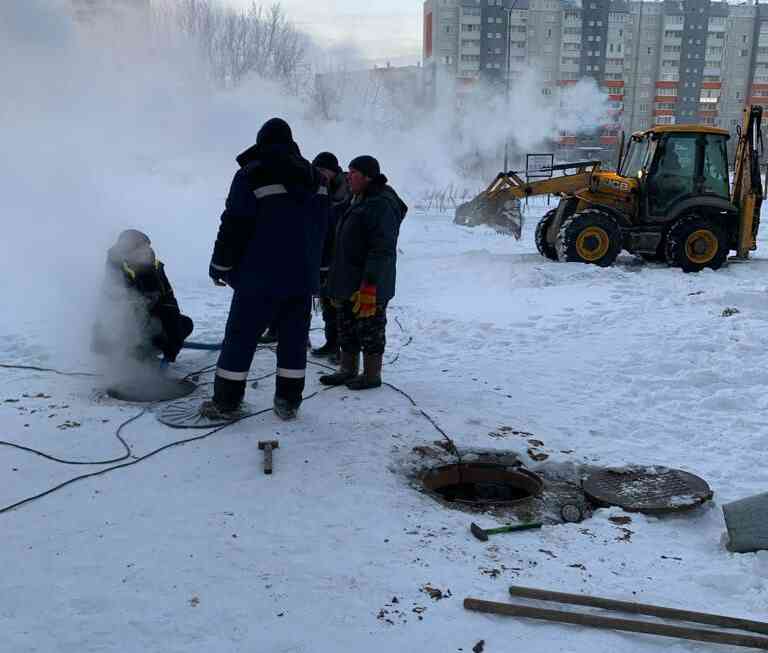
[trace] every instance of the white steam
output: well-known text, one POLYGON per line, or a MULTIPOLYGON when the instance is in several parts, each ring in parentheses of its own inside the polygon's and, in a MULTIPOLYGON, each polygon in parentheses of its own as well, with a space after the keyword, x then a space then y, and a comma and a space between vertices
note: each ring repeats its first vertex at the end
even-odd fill
POLYGON ((287 118, 307 159, 324 149, 335 152, 343 164, 362 153, 376 155, 394 187, 408 200, 427 188, 441 188, 452 182, 478 188, 486 179, 465 180, 461 165, 470 155, 493 159, 507 136, 519 151, 529 151, 561 130, 597 126, 605 113, 604 96, 584 82, 567 91, 566 109, 548 102, 532 72, 513 87, 508 111, 503 99, 477 100, 456 117, 446 96, 434 111, 412 106, 411 98, 397 98, 370 111, 353 91, 341 97, 331 120, 318 114, 310 93, 291 97, 277 84, 254 78, 233 90, 221 91, 212 85, 193 41, 149 29, 140 21, 84 29, 70 17, 70 3, 62 0, 27 0, 0 3, 0 140, 5 148, 0 163, 0 201, 3 236, 0 240, 0 271, 5 302, 0 328, 5 334, 44 329, 46 346, 53 357, 86 355, 107 249, 121 230, 134 227, 149 234, 175 285, 180 282, 206 284, 209 256, 229 183, 236 167, 234 156, 252 144, 259 126, 272 115, 287 118))

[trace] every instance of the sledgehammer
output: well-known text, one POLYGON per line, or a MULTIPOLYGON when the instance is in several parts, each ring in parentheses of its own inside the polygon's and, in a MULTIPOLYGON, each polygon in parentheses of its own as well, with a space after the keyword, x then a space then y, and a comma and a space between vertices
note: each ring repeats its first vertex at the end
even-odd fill
POLYGON ((470 527, 472 534, 478 539, 482 541, 487 541, 490 535, 502 533, 541 528, 542 524, 538 522, 534 522, 504 526, 490 529, 483 529, 473 522, 470 527))
POLYGON ((272 441, 259 441, 258 444, 259 449, 264 451, 264 474, 272 474, 272 450, 279 448, 279 443, 276 439, 272 441))

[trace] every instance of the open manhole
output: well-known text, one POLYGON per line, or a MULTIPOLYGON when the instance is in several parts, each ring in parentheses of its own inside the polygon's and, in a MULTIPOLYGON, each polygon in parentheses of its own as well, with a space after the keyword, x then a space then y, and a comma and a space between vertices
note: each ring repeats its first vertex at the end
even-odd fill
POLYGON ((169 378, 158 375, 143 375, 137 378, 122 380, 113 384, 106 389, 109 397, 124 401, 142 403, 160 401, 169 401, 178 399, 188 396, 198 387, 191 380, 169 378))
POLYGON ((588 497, 596 504, 606 506, 611 505, 620 507, 627 511, 650 513, 659 513, 672 512, 690 509, 702 504, 713 496, 712 490, 704 479, 682 470, 656 466, 654 467, 632 467, 602 470, 591 475, 583 482, 583 489, 588 497))
POLYGON ((542 480, 535 474, 522 468, 490 463, 460 463, 440 466, 430 469, 423 477, 422 481, 425 488, 431 493, 449 502, 479 505, 506 505, 522 503, 540 495, 543 485, 542 480))

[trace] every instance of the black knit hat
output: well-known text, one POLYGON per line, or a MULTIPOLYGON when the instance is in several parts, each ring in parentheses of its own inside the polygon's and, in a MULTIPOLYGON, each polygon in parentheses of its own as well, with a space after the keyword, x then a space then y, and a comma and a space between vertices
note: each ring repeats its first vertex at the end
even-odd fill
POLYGON ((312 162, 312 165, 316 167, 332 171, 336 173, 342 172, 337 157, 333 154, 329 152, 320 152, 312 162))
POLYGON ((381 174, 379 162, 374 157, 367 155, 363 155, 355 158, 349 163, 349 169, 358 171, 365 176, 371 179, 377 178, 381 174))
POLYGON ((287 122, 279 118, 272 118, 264 123, 260 129, 257 136, 257 145, 261 146, 272 145, 290 145, 293 141, 292 132, 290 127, 287 122))

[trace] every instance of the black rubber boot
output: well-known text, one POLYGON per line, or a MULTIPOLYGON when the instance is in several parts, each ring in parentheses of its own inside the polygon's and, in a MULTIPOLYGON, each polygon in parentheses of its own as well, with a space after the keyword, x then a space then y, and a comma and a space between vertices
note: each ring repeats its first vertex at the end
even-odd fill
POLYGON ((214 394, 212 400, 204 402, 201 406, 200 411, 201 415, 210 419, 235 419, 239 416, 242 402, 245 394, 246 385, 246 381, 237 381, 226 379, 217 375, 214 377, 214 394))
POLYGON ((277 416, 286 421, 296 418, 298 410, 301 404, 301 401, 293 401, 283 398, 274 396, 273 409, 277 416))
POLYGON ((342 351, 340 356, 341 358, 340 369, 336 373, 320 376, 320 383, 324 385, 333 386, 337 386, 342 385, 356 376, 359 369, 359 352, 350 353, 342 351))
POLYGON ((377 388, 382 385, 381 375, 383 355, 379 354, 364 354, 363 359, 364 365, 362 373, 346 383, 347 387, 352 390, 361 390, 377 388))

